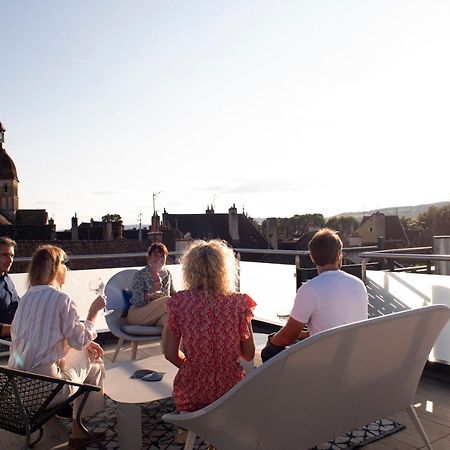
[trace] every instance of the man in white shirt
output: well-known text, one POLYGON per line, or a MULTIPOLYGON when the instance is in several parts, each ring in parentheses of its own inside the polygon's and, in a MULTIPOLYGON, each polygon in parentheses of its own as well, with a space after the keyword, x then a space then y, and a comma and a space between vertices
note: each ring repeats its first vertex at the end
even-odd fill
POLYGON ((263 362, 274 356, 296 341, 325 330, 346 324, 367 319, 368 297, 364 283, 358 278, 340 270, 342 263, 342 252, 343 244, 337 233, 330 229, 325 228, 318 231, 309 243, 310 256, 317 268, 318 276, 304 284, 298 289, 290 316, 286 324, 276 333, 269 335, 267 344, 261 353, 263 362), (308 326, 309 334, 302 331, 305 325, 308 326))

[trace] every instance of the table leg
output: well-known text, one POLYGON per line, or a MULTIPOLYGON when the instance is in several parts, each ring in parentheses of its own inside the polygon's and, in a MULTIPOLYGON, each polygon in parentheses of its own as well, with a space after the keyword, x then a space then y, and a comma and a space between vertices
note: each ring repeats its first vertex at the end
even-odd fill
POLYGON ((141 450, 142 446, 142 431, 141 408, 140 404, 134 404, 118 403, 117 412, 117 420, 118 440, 119 448, 125 450, 141 450))

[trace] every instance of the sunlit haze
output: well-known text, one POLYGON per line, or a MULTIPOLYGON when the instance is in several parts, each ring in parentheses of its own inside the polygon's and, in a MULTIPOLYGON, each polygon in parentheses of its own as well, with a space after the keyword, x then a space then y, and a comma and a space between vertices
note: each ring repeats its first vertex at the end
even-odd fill
POLYGON ((217 212, 226 212, 233 203, 254 217, 280 216, 317 212, 329 216, 337 213, 450 200, 448 157, 450 145, 450 1, 403 0, 307 1, 111 1, 0 1, 0 118, 6 129, 5 148, 16 164, 19 180, 20 208, 45 208, 61 230, 70 226, 70 217, 76 212, 80 222, 118 212, 126 223, 136 223, 140 212, 147 224, 153 211, 152 194, 158 192, 156 208, 171 213, 200 213, 213 203, 217 212))

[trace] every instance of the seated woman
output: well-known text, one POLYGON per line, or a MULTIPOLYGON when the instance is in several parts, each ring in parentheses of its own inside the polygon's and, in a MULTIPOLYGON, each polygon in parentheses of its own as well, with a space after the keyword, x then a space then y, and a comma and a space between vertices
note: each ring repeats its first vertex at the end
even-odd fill
POLYGON ((129 309, 127 318, 129 323, 133 325, 138 325, 159 326, 163 327, 163 333, 167 322, 166 303, 169 297, 175 293, 170 272, 165 267, 168 251, 165 245, 161 243, 154 243, 149 247, 147 258, 147 265, 135 274, 132 284, 132 296, 130 300, 131 305, 129 309))
MULTIPOLYGON (((105 296, 99 296, 92 302, 85 322, 80 322, 75 303, 61 288, 65 281, 67 272, 67 258, 63 249, 50 245, 43 245, 34 253, 29 267, 28 276, 29 289, 21 299, 11 327, 12 346, 9 361, 9 367, 80 383, 84 382, 102 387, 104 375, 104 368, 102 360, 103 350, 94 340, 97 336, 94 325, 98 312, 106 305, 105 296)), ((91 393, 83 410, 84 416, 91 415, 104 408, 104 400, 103 391, 91 393)), ((74 419, 68 448, 77 448, 88 441, 74 419)), ((65 385, 50 405, 56 404, 68 398, 78 388, 65 385)), ((80 396, 74 401, 73 418, 77 415, 80 400, 80 396)))
POLYGON ((232 249, 223 241, 213 240, 208 242, 196 240, 182 257, 182 269, 186 290, 178 292, 167 301, 168 319, 165 343, 165 357, 179 368, 174 383, 174 390, 173 394, 177 411, 194 411, 209 405, 228 391, 246 375, 238 360, 241 357, 248 361, 253 360, 255 349, 251 324, 252 310, 257 304, 247 295, 236 292, 238 265, 232 249), (179 349, 181 340, 183 350, 179 349))

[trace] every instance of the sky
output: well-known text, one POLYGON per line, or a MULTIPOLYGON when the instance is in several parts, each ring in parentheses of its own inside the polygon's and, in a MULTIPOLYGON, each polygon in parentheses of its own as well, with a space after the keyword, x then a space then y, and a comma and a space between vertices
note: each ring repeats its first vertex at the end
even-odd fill
POLYGON ((202 213, 213 203, 216 213, 225 213, 232 204, 252 217, 290 217, 295 214, 321 213, 328 217, 342 212, 449 201, 450 95, 450 2, 405 0, 312 0, 308 1, 192 0, 137 1, 93 0, 0 0, 0 118, 6 129, 4 146, 16 165, 19 179, 19 207, 23 209, 45 208, 61 230, 70 227, 70 219, 76 212, 80 223, 110 213, 121 214, 125 224, 150 221, 155 195, 157 211, 173 213, 202 213))

